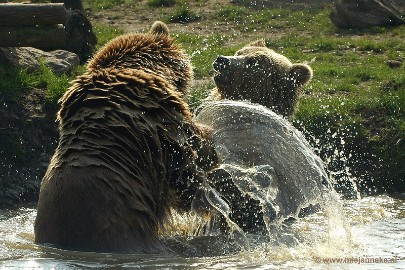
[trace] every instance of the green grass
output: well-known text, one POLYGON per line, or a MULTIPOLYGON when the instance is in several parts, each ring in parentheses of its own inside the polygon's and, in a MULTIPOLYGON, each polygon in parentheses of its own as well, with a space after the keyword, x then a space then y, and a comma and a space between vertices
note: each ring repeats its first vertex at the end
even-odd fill
POLYGON ((19 101, 21 97, 27 89, 27 88, 34 84, 35 80, 35 76, 25 71, 4 63, 0 63, 0 95, 2 100, 6 100, 14 103, 15 102, 19 101))
POLYGON ((192 62, 194 69, 195 77, 199 79, 211 76, 212 68, 212 64, 216 57, 220 55, 229 55, 234 53, 240 45, 238 46, 225 46, 226 42, 229 40, 228 37, 222 35, 216 34, 207 37, 198 34, 182 33, 175 33, 172 35, 176 38, 177 42, 181 43, 186 51, 191 57, 192 62))
POLYGON ((115 6, 125 4, 130 4, 134 2, 133 0, 91 0, 87 1, 83 1, 83 5, 85 9, 88 8, 98 11, 97 10, 109 9, 115 6))
POLYGON ((219 9, 216 16, 221 20, 228 22, 233 22, 237 24, 235 27, 247 32, 254 32, 255 30, 276 29, 289 29, 293 27, 295 31, 313 31, 313 29, 322 29, 321 31, 325 33, 330 33, 335 29, 328 23, 329 19, 329 9, 323 8, 310 8, 294 9, 292 10, 280 7, 255 11, 242 6, 234 6, 230 5, 219 9))
MULTIPOLYGON (((306 90, 307 95, 302 98, 295 120, 303 125, 308 133, 320 140, 317 146, 330 161, 330 169, 334 171, 343 170, 346 165, 353 168, 352 174, 367 182, 359 185, 370 185, 371 180, 375 189, 391 191, 405 190, 405 167, 400 165, 405 163, 404 151, 405 147, 404 139, 405 113, 405 77, 402 69, 390 69, 386 64, 387 54, 394 47, 387 42, 367 42, 368 46, 361 40, 352 43, 349 47, 356 50, 348 50, 339 54, 317 51, 315 63, 310 64, 314 70, 314 79, 306 90), (330 134, 336 134, 347 143, 343 150, 339 140, 333 138, 330 134), (348 160, 345 164, 339 164, 339 160, 348 160), (342 151, 342 155, 336 155, 335 151, 342 151), (363 55, 366 49, 366 57, 363 55)), ((404 48, 397 46, 396 53, 390 53, 395 56, 403 54, 404 48)))
POLYGON ((69 81, 73 78, 65 74, 60 75, 56 75, 51 69, 42 63, 38 71, 34 73, 35 79, 33 87, 42 88, 46 88, 46 96, 48 104, 52 105, 56 104, 60 97, 65 93, 69 86, 69 81))
POLYGON ((249 10, 248 9, 244 7, 234 6, 230 5, 220 9, 219 10, 217 14, 220 19, 224 21, 231 21, 236 23, 240 23, 245 21, 245 17, 250 14, 249 10))
POLYGON ((104 24, 97 23, 93 23, 93 30, 97 37, 97 42, 98 40, 96 47, 97 51, 99 49, 105 44, 109 41, 118 36, 123 34, 124 33, 122 29, 115 27, 108 26, 104 24))
POLYGON ((31 88, 38 88, 45 89, 46 93, 46 97, 48 105, 55 106, 57 101, 69 87, 69 82, 76 74, 81 73, 82 67, 76 70, 69 76, 65 74, 63 75, 57 75, 48 67, 42 63, 38 70, 34 72, 27 72, 26 70, 17 68, 4 63, 0 65, 0 97, 10 103, 18 103, 23 95, 31 88))
POLYGON ((169 18, 167 21, 173 23, 187 23, 201 20, 202 17, 199 15, 194 11, 189 8, 191 7, 183 6, 179 6, 169 18))
POLYGON ((68 88, 70 78, 66 75, 57 75, 49 68, 42 63, 38 71, 31 73, 6 64, 0 64, 0 88, 1 90, 0 95, 6 100, 14 103, 18 102, 29 88, 42 88, 46 89, 47 102, 51 103, 55 103, 59 98, 68 88))
MULTIPOLYGON (((23 97, 27 95, 31 88, 44 89, 46 97, 44 106, 52 107, 56 107, 57 101, 69 87, 69 80, 72 78, 65 75, 57 75, 48 67, 41 63, 40 69, 32 73, 28 72, 25 70, 14 67, 4 63, 0 63, 0 100, 9 106, 18 106, 21 102, 23 97)), ((12 124, 8 123, 9 119, 4 123, 4 118, 1 126, 0 129, 4 129, 0 132, 1 150, 3 155, 8 157, 15 162, 26 162, 30 148, 20 140, 20 136, 16 136, 15 132, 12 128, 8 129, 7 126, 12 124)))

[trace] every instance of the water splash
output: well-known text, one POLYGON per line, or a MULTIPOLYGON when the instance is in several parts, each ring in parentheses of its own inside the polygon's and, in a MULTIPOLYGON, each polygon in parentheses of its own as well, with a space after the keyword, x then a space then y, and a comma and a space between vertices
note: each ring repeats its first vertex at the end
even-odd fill
MULTIPOLYGON (((315 269, 320 270, 349 268, 364 269, 403 269, 405 265, 405 257, 403 251, 405 247, 405 198, 392 198, 386 195, 369 197, 359 200, 344 200, 343 211, 350 222, 352 242, 349 246, 339 234, 329 233, 329 227, 333 225, 334 219, 328 216, 326 212, 322 211, 309 215, 282 227, 284 234, 292 236, 298 240, 299 244, 277 243, 269 242, 266 236, 247 234, 251 247, 250 251, 242 250, 231 252, 222 252, 230 247, 215 251, 215 246, 224 245, 225 238, 216 238, 205 236, 198 239, 198 243, 193 242, 192 232, 186 232, 191 236, 178 239, 188 251, 194 248, 193 252, 169 254, 114 254, 68 251, 50 247, 40 247, 33 242, 33 228, 36 213, 35 209, 20 209, 0 211, 0 269, 30 269, 34 268, 53 269, 114 269, 118 267, 132 269, 236 269, 315 269), (389 264, 339 264, 323 263, 322 258, 365 258, 378 257, 391 259, 396 258, 398 262, 389 264), (212 248, 212 252, 207 252, 207 247, 212 248)), ((176 223, 182 222, 187 229, 202 221, 197 215, 176 213, 174 217, 176 223)), ((183 228, 175 225, 175 229, 183 228)))
MULTIPOLYGON (((228 204, 221 197, 216 190, 211 187, 208 183, 204 183, 197 192, 193 200, 192 205, 192 209, 197 212, 206 211, 210 213, 216 214, 220 214, 225 219, 228 226, 230 230, 230 234, 231 239, 235 241, 238 245, 246 250, 250 250, 249 242, 245 234, 241 228, 234 222, 228 217, 231 213, 231 209, 228 204)), ((217 230, 213 230, 210 226, 205 230, 208 234, 217 230)), ((215 224, 215 220, 214 221, 209 225, 215 224)))
MULTIPOLYGON (((291 218, 298 219, 305 211, 310 212, 314 209, 322 209, 332 216, 339 217, 340 228, 347 231, 338 196, 333 189, 321 159, 317 156, 301 133, 286 120, 265 107, 245 102, 233 101, 206 102, 197 110, 195 122, 213 128, 213 142, 220 160, 221 168, 231 175, 232 181, 242 193, 259 202, 267 230, 277 242, 298 242, 291 237, 287 237, 285 233, 281 233, 283 221, 291 218)), ((228 194, 220 194, 226 198, 228 194)), ((230 207, 237 208, 237 204, 230 207)), ((345 238, 351 238, 348 234, 345 238)))

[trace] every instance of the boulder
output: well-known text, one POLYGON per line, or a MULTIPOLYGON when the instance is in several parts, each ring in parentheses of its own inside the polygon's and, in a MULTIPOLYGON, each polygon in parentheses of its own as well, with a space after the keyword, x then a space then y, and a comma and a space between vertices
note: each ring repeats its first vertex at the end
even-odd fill
POLYGON ((78 56, 74 53, 62 50, 57 50, 49 52, 46 52, 39 49, 28 47, 12 47, 8 48, 0 48, 0 60, 8 62, 13 65, 25 69, 30 72, 33 72, 39 69, 42 62, 53 70, 57 74, 64 74, 69 73, 80 64, 80 60, 78 56))
POLYGON ((339 28, 356 28, 358 29, 379 26, 393 26, 405 24, 405 20, 401 17, 400 10, 397 4, 394 0, 338 0, 335 4, 335 10, 333 10, 330 16, 332 22, 339 28))

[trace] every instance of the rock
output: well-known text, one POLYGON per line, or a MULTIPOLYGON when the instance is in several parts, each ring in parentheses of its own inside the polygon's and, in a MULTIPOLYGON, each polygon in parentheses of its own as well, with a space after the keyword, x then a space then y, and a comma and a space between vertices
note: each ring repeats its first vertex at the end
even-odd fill
POLYGON ((76 67, 80 64, 80 60, 78 56, 74 53, 62 50, 59 50, 48 52, 43 51, 39 49, 28 47, 22 47, 14 48, 0 48, 0 60, 2 59, 6 61, 15 66, 23 68, 31 72, 38 70, 42 61, 49 67, 57 74, 69 73, 76 67))
POLYGON ((401 17, 399 8, 394 0, 338 0, 335 4, 335 9, 330 16, 331 21, 339 28, 365 28, 379 26, 393 26, 405 24, 405 22, 401 17))
POLYGON ((386 62, 389 67, 392 68, 397 68, 401 67, 402 62, 397 60, 387 60, 387 62, 386 62))

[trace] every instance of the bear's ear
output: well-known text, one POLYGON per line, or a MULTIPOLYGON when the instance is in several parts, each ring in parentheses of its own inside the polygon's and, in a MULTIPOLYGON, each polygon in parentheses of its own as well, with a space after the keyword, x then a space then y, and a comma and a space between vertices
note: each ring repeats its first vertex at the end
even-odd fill
POLYGON ((307 83, 312 79, 313 73, 313 72, 311 67, 305 64, 293 64, 291 68, 290 73, 291 77, 295 83, 299 86, 305 85, 307 83))
POLYGON ((264 39, 260 39, 260 40, 255 41, 249 44, 248 45, 248 46, 261 47, 266 47, 265 41, 264 39))
POLYGON ((149 33, 153 34, 164 35, 169 36, 169 30, 166 24, 160 21, 155 21, 152 26, 149 32, 149 33))

